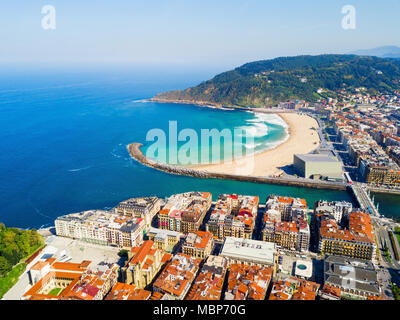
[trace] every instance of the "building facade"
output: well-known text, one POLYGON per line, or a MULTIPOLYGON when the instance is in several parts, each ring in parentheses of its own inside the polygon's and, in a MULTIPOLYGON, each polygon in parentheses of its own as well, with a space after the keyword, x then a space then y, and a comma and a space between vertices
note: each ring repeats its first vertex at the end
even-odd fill
POLYGON ((280 247, 291 250, 302 251, 309 251, 310 235, 310 229, 308 224, 307 205, 305 199, 286 197, 272 195, 267 199, 266 206, 266 210, 264 216, 262 232, 262 240, 275 243, 280 247))
POLYGON ((143 197, 141 198, 133 198, 120 202, 114 209, 115 213, 120 214, 118 215, 140 218, 144 219, 147 231, 151 226, 153 219, 160 210, 163 200, 156 197, 143 197))
POLYGON ((165 251, 171 253, 175 247, 179 242, 180 241, 181 233, 173 231, 161 229, 153 228, 151 228, 147 235, 149 240, 153 241, 156 247, 165 251))
POLYGON ((370 260, 373 258, 375 251, 375 247, 371 219, 368 214, 361 212, 353 212, 349 214, 349 220, 347 225, 343 226, 339 225, 331 215, 323 213, 316 214, 315 220, 318 240, 318 249, 321 254, 345 256, 347 257, 366 260, 370 260))
POLYGON ((159 271, 164 264, 170 260, 172 256, 161 249, 156 248, 155 244, 152 240, 147 240, 139 247, 133 247, 128 254, 128 260, 124 267, 121 270, 123 281, 128 284, 132 284, 141 289, 145 288, 149 284, 150 284, 154 277, 159 271))
POLYGON ((232 264, 246 264, 250 266, 255 266, 268 267, 272 268, 274 274, 276 273, 278 262, 278 252, 275 243, 246 239, 226 237, 223 244, 220 255, 228 260, 229 267, 232 264))
POLYGON ((159 228, 162 229, 186 233, 199 230, 199 229, 208 210, 210 209, 212 201, 212 195, 208 192, 190 192, 186 193, 173 195, 169 198, 167 203, 160 211, 158 216, 159 228))
POLYGON ((203 231, 198 231, 194 232, 190 232, 186 237, 184 242, 182 246, 182 253, 192 256, 196 258, 205 259, 211 254, 214 247, 214 241, 212 233, 203 231))
POLYGON ((173 257, 173 259, 169 262, 160 275, 155 281, 153 285, 153 290, 162 294, 165 294, 176 300, 183 300, 188 292, 198 272, 201 259, 197 259, 183 253, 179 253, 173 257))
POLYGON ((238 238, 251 239, 254 230, 255 222, 258 210, 259 200, 258 196, 228 195, 224 194, 219 196, 218 200, 212 212, 209 220, 206 225, 206 230, 212 233, 216 241, 222 242, 225 237, 234 237, 238 238))
POLYGON ((143 240, 143 235, 145 228, 145 224, 143 218, 138 218, 123 216, 109 211, 97 210, 91 210, 82 212, 70 214, 59 217, 55 220, 56 234, 59 236, 67 237, 101 245, 115 245, 128 248, 140 244, 143 240))

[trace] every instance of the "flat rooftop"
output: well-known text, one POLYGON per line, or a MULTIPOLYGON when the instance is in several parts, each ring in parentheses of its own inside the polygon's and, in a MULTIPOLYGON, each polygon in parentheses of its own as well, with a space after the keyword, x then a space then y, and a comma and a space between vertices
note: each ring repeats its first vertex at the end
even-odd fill
POLYGON ((295 154, 296 157, 305 162, 339 162, 337 159, 331 156, 324 154, 295 154))
POLYGON ((222 248, 221 255, 223 256, 240 260, 249 260, 260 263, 273 264, 276 251, 276 247, 275 243, 253 240, 236 238, 232 237, 226 237, 222 248))
POLYGON ((155 234, 155 236, 161 238, 165 238, 168 236, 179 237, 181 234, 179 232, 162 229, 158 229, 158 228, 151 227, 148 233, 149 234, 155 234))
POLYGON ((364 261, 338 256, 330 256, 325 259, 324 265, 325 283, 332 284, 348 289, 356 289, 376 294, 380 294, 380 289, 378 283, 377 273, 373 265, 370 261, 364 261))
POLYGON ((307 278, 311 278, 313 273, 313 268, 312 261, 310 260, 304 260, 300 259, 295 262, 295 276, 307 278))

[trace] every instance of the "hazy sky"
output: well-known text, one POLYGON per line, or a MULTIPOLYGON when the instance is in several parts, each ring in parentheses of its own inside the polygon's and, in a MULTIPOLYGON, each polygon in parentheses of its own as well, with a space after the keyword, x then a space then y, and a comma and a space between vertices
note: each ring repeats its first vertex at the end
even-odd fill
POLYGON ((222 69, 236 66, 249 61, 286 55, 332 53, 345 53, 353 50, 371 48, 384 45, 400 45, 400 0, 365 1, 307 0, 163 0, 45 0, 0 0, 0 63, 34 64, 39 63, 111 63, 151 65, 181 65, 193 67, 218 67, 222 69), (356 9, 356 30, 345 30, 341 28, 342 12, 343 5, 353 5, 356 9), (43 16, 41 12, 43 5, 53 5, 56 10, 56 30, 44 30, 41 25, 43 16))

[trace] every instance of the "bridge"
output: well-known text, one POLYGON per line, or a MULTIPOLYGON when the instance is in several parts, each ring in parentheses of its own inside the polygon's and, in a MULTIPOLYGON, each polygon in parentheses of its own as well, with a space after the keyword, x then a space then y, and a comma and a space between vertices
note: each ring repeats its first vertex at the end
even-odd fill
POLYGON ((354 182, 350 185, 351 189, 360 206, 360 208, 364 210, 374 216, 379 217, 380 217, 380 215, 378 209, 375 205, 369 194, 369 190, 367 186, 360 183, 354 182))

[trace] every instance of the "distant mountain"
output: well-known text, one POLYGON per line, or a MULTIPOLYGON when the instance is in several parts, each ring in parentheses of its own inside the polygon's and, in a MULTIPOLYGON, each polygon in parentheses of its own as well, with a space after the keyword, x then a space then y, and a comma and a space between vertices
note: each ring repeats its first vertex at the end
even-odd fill
POLYGON ((365 87, 372 94, 377 92, 399 90, 400 68, 400 60, 385 59, 376 57, 352 55, 319 55, 315 56, 282 57, 274 59, 248 63, 231 71, 222 73, 209 80, 202 83, 197 86, 184 90, 167 92, 158 94, 153 100, 208 104, 225 106, 260 107, 292 99, 299 99, 313 102, 322 97, 317 93, 319 88, 327 89, 335 92, 344 88, 348 89, 361 87, 365 87))
POLYGON ((372 48, 374 49, 359 50, 352 52, 351 53, 351 54, 360 55, 375 56, 383 58, 400 58, 400 47, 394 46, 381 46, 383 47, 372 48))

